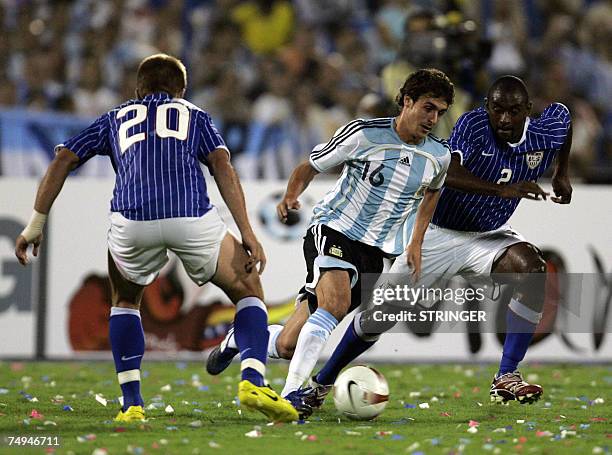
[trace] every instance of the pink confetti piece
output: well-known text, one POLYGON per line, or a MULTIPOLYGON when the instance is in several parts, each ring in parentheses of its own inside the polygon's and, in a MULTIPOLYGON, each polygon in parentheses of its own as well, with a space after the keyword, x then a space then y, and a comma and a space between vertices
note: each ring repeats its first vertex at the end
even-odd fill
POLYGON ((549 431, 536 431, 536 437, 549 437, 553 435, 554 434, 549 431))
POLYGON ((317 440, 317 436, 315 435, 309 435, 307 438, 308 441, 315 441, 317 440))
POLYGON ((447 412, 442 412, 441 411, 440 416, 447 417, 451 417, 451 414, 447 412))
POLYGON ((44 417, 43 415, 39 413, 36 409, 33 409, 30 414, 29 417, 35 419, 43 419, 44 417))
POLYGON ((470 420, 468 424, 469 427, 477 427, 479 424, 479 422, 472 420, 470 420))

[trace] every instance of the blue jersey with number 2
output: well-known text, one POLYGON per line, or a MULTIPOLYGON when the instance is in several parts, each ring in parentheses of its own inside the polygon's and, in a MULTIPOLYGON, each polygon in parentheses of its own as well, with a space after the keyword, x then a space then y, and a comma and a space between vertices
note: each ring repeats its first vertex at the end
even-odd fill
MULTIPOLYGON (((496 140, 485 109, 481 108, 463 114, 455 126, 449 140, 452 152, 460 156, 463 166, 476 176, 488 181, 503 184, 525 181, 535 182, 547 169, 566 140, 571 120, 567 107, 559 103, 553 103, 545 109, 539 118, 527 118, 521 140, 517 144, 503 143, 496 140)), ((440 227, 464 231, 484 232, 496 229, 505 224, 514 212, 520 201, 520 198, 506 199, 500 197, 472 194, 458 191, 445 187, 442 192, 432 222, 440 227)))

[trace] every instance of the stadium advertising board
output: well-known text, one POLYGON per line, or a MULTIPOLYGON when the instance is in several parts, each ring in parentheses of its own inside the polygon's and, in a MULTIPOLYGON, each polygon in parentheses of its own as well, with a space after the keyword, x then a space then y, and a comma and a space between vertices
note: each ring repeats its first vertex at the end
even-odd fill
MULTIPOLYGON (((69 179, 54 207, 48 227, 46 268, 48 272, 45 354, 50 358, 110 356, 108 340, 109 288, 106 276, 106 236, 112 181, 96 179, 69 179)), ((582 320, 604 335, 594 336, 591 330, 573 334, 561 318, 549 317, 544 328, 552 334, 536 336, 538 343, 529 350, 529 359, 554 360, 611 360, 610 315, 602 312, 610 303, 612 259, 612 243, 608 228, 612 223, 612 214, 603 210, 612 195, 612 188, 577 185, 571 206, 562 206, 548 202, 523 201, 512 220, 512 226, 544 251, 554 266, 570 273, 586 273, 599 288, 580 309, 582 320), (595 211, 599 221, 592 222, 595 211)), ((148 357, 200 358, 202 351, 217 344, 224 335, 233 317, 233 308, 219 290, 210 285, 199 288, 192 284, 174 257, 146 292, 141 313, 147 337, 148 357)), ((244 182, 249 216, 267 252, 268 264, 262 279, 272 322, 282 322, 293 310, 295 294, 304 280, 305 270, 302 255, 302 240, 308 220, 307 213, 333 182, 322 180, 313 183, 302 200, 303 212, 290 219, 290 227, 277 222, 275 206, 284 189, 285 182, 244 182)), ((492 325, 480 333, 470 333, 466 330, 444 331, 433 329, 418 334, 406 324, 383 337, 363 358, 370 360, 497 360, 502 345, 492 325)), ((4 181, 1 219, 20 217, 18 222, 25 223, 36 189, 36 182, 19 183, 4 181)), ((4 232, 0 249, 4 263, 0 285, 0 299, 10 294, 12 275, 12 236, 4 232)), ((0 327, 8 327, 21 334, 30 333, 33 341, 33 316, 27 321, 17 320, 16 308, 0 313, 0 327)), ((2 348, 2 356, 31 355, 33 344, 27 351, 22 342, 2 348)), ((220 203, 220 197, 214 189, 211 195, 226 222, 230 221, 229 213, 220 203)), ((328 355, 343 331, 348 319, 334 333, 324 355, 328 355)), ((39 287, 32 281, 31 292, 35 293, 39 287)))
POLYGON ((31 212, 33 183, 4 178, 0 180, 0 244, 0 357, 33 357, 36 353, 36 330, 37 304, 41 299, 40 291, 44 291, 44 281, 47 272, 43 266, 46 261, 36 261, 33 267, 21 267, 14 254, 14 242, 16 237, 23 229, 27 223, 31 212))

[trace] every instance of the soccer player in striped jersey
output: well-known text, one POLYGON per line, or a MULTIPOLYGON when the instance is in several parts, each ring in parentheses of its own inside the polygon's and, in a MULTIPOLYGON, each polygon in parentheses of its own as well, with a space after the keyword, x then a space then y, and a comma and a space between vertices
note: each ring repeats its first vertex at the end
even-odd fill
POLYGON ((96 155, 108 155, 117 174, 111 203, 110 228, 108 235, 108 263, 112 294, 109 335, 118 378, 124 402, 116 420, 127 422, 144 421, 144 402, 140 393, 140 365, 146 347, 139 309, 145 287, 152 282, 169 259, 166 251, 171 250, 179 257, 191 279, 199 286, 210 281, 221 287, 237 307, 234 323, 236 341, 241 354, 242 380, 239 385, 238 394, 241 404, 264 413, 270 419, 284 421, 297 420, 298 414, 290 403, 264 384, 268 334, 267 317, 259 275, 264 270, 266 259, 261 245, 254 234, 247 216, 242 188, 231 164, 229 151, 207 113, 183 99, 187 81, 186 69, 177 58, 158 53, 143 60, 137 71, 136 97, 100 117, 85 130, 56 147, 56 155, 39 187, 31 220, 16 241, 16 254, 23 266, 28 262, 27 248, 33 244, 33 255, 37 255, 46 218, 69 173, 96 155), (208 198, 206 184, 200 163, 208 166, 241 234, 241 243, 231 234, 208 198))
MULTIPOLYGON (((565 105, 554 103, 547 107, 539 118, 529 118, 531 104, 524 82, 513 76, 503 76, 494 82, 489 90, 485 107, 465 113, 457 122, 449 140, 452 150, 452 157, 447 179, 431 224, 425 235, 422 250, 421 277, 448 278, 458 274, 488 276, 515 287, 507 312, 507 329, 499 370, 492 382, 490 393, 492 402, 516 400, 521 403, 531 403, 539 399, 543 392, 542 386, 525 382, 516 368, 524 357, 536 327, 541 318, 544 299, 546 264, 538 248, 528 242, 506 223, 522 199, 545 200, 549 195, 535 182, 556 159, 552 182, 555 195, 550 200, 564 205, 571 201, 572 190, 568 176, 568 161, 572 135, 570 113, 565 105)), ((358 314, 327 363, 313 380, 320 386, 310 394, 315 406, 320 405, 340 370, 374 344, 380 334, 395 325, 377 323, 374 314, 377 309, 369 309, 358 314)), ((389 271, 392 281, 398 276, 409 277, 410 273, 404 257, 399 257, 389 271)), ((410 280, 386 283, 386 285, 407 284, 410 280)))
MULTIPOLYGON (((353 121, 339 129, 328 143, 315 147, 308 161, 297 166, 290 177, 284 197, 278 206, 278 216, 285 221, 289 210, 300 209, 298 198, 318 173, 343 165, 343 171, 335 185, 316 206, 304 242, 304 254, 307 267, 306 283, 296 311, 284 328, 280 326, 270 326, 269 354, 273 357, 292 358, 282 396, 289 398, 304 417, 312 411, 302 401, 304 381, 308 379, 331 332, 345 315, 361 303, 361 275, 365 273, 382 273, 384 257, 395 257, 405 252, 405 261, 419 269, 421 242, 434 210, 450 159, 450 150, 447 144, 429 133, 453 102, 454 88, 447 76, 439 70, 425 69, 411 74, 406 80, 397 98, 401 111, 397 117, 353 121)), ((208 361, 207 368, 214 375, 224 370, 237 351, 231 348, 231 333, 208 361)))

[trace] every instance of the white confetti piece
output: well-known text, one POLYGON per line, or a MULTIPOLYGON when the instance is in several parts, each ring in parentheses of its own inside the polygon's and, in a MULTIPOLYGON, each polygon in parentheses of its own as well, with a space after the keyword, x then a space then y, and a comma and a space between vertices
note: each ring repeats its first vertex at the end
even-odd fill
POLYGON ((170 414, 174 413, 174 409, 171 405, 167 405, 169 406, 166 406, 165 411, 166 413, 170 414))
POLYGON ((478 428, 475 426, 473 427, 471 427, 467 429, 467 432, 470 433, 474 434, 478 432, 478 428))
POLYGON ((245 436, 251 438, 257 438, 262 437, 262 433, 260 431, 256 430, 252 430, 252 431, 245 433, 245 436))
POLYGON ((166 384, 160 388, 160 391, 164 392, 168 392, 172 390, 172 388, 170 384, 166 384))
POLYGON ((525 422, 525 420, 521 419, 515 421, 517 422, 515 423, 520 424, 524 424, 525 422))
POLYGON ((189 423, 189 426, 193 428, 199 428, 203 426, 203 424, 201 420, 197 420, 189 423))
POLYGON ((209 447, 217 449, 217 448, 221 448, 221 445, 213 441, 210 441, 208 445, 209 445, 209 447))
POLYGON ((102 405, 106 407, 107 405, 107 400, 99 394, 96 394, 94 399, 102 405))
POLYGON ((430 407, 429 404, 430 403, 420 403, 419 406, 419 408, 424 409, 428 409, 430 407))

